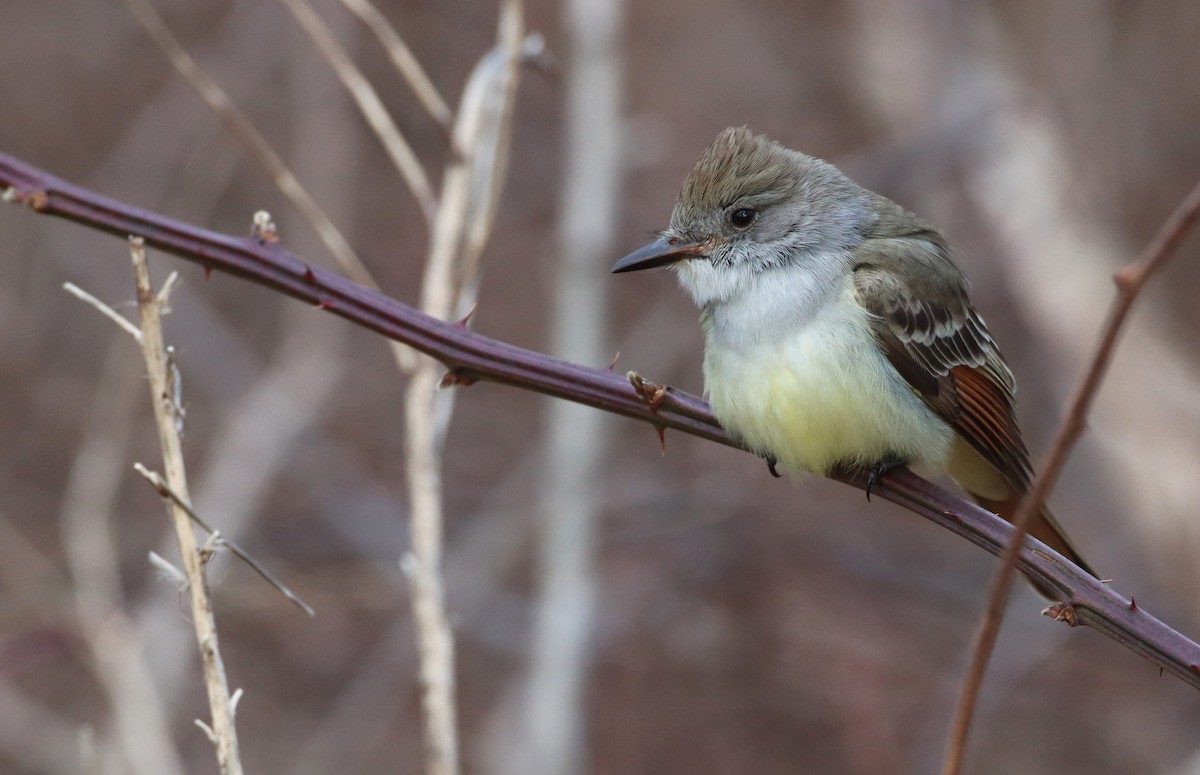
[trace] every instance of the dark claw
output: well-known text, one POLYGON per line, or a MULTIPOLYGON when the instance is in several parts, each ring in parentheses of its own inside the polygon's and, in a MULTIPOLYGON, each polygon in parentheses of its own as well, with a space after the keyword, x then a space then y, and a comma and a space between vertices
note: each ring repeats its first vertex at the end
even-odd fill
POLYGON ((885 475, 892 470, 905 464, 905 461, 899 459, 894 457, 889 457, 880 461, 870 468, 867 476, 867 480, 865 489, 867 501, 870 502, 871 493, 874 487, 882 482, 885 475))
POLYGON ((782 478, 782 475, 776 470, 777 459, 769 455, 764 457, 765 458, 770 474, 776 478, 782 478))

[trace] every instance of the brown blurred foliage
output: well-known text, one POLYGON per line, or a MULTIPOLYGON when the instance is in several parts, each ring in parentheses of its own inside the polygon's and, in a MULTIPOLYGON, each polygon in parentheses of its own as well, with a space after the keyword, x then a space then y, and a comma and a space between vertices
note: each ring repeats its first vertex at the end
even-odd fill
MULTIPOLYGON (((1110 271, 1133 255, 1200 172, 1200 6, 1194 2, 1115 3, 664 0, 626 8, 627 166, 614 259, 663 224, 692 159, 725 125, 744 124, 825 159, 940 225, 958 247, 977 302, 1018 375, 1022 420, 1036 460, 1050 434, 1111 296, 1110 271)), ((898 510, 826 481, 777 482, 749 455, 671 435, 662 456, 652 429, 613 418, 614 448, 602 471, 596 614, 586 701, 588 768, 595 773, 934 772, 992 559, 898 510)), ((237 718, 249 772, 420 772, 420 725, 408 591, 396 560, 405 549, 401 399, 403 386, 382 340, 257 288, 152 255, 156 275, 182 270, 167 333, 180 352, 188 411, 187 447, 197 508, 272 567, 319 610, 310 622, 239 564, 221 560, 211 573, 229 680, 246 691, 237 718)), ((190 721, 206 711, 182 597, 145 562, 148 549, 171 556, 161 504, 130 467, 158 456, 136 350, 123 334, 59 289, 68 280, 115 304, 134 298, 125 244, 78 228, 0 207, 0 772, 87 772, 87 762, 121 762, 104 671, 87 646, 111 612, 79 616, 77 584, 100 584, 109 541, 118 574, 108 579, 135 631, 186 772, 213 772, 210 744, 190 721)), ((247 233, 256 208, 273 212, 288 248, 318 264, 330 264, 311 232, 117 4, 72 0, 43 4, 0 1, 0 149, 121 199, 223 232, 247 233)), ((1073 536, 1118 588, 1184 632, 1199 632, 1200 370, 1197 239, 1146 294, 1054 505, 1073 536)), ((457 633, 462 739, 468 772, 499 772, 497 739, 528 659, 537 534, 533 518, 547 400, 483 384, 460 393, 446 456, 448 598, 457 633)), ((288 14, 276 3, 163 1, 157 4, 203 66, 226 87, 347 233, 389 294, 414 302, 428 236, 418 208, 338 84, 288 14)), ((1093 632, 1067 630, 1037 616, 1041 603, 1025 589, 1015 598, 983 696, 968 768, 972 772, 1200 772, 1200 696, 1093 632)), ((512 165, 473 325, 483 333, 534 348, 546 348, 562 167, 562 80, 528 73, 517 104, 512 165)), ((598 263, 594 283, 613 293, 611 347, 624 367, 698 393, 701 340, 694 311, 665 275, 614 278, 598 263)), ((451 101, 494 34, 494 4, 412 0, 380 4, 451 101)), ((440 170, 446 144, 366 34, 335 2, 318 5, 377 85, 430 170, 440 170)), ((527 22, 566 60, 557 4, 535 0, 527 22)))

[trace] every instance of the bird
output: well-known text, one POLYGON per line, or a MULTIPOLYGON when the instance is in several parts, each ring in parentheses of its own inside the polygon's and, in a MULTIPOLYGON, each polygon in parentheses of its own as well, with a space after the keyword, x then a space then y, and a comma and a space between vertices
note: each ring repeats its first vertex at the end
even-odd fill
MULTIPOLYGON (((829 474, 853 469, 867 472, 867 494, 891 469, 905 464, 925 476, 945 472, 978 504, 1011 522, 1034 474, 1015 414, 1015 378, 969 296, 969 285, 945 236, 933 225, 885 197, 860 186, 832 165, 739 126, 722 131, 701 155, 685 178, 666 229, 652 242, 613 264, 612 273, 667 266, 699 307, 705 343, 703 370, 705 394, 717 419, 734 440, 766 460, 772 474, 829 474)), ((1088 573, 1096 575, 1045 506, 1032 522, 1029 533, 1088 573)))

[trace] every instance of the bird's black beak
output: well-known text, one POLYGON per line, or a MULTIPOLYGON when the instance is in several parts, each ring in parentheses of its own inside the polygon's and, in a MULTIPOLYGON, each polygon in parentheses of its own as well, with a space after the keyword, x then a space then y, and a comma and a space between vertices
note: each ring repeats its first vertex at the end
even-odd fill
POLYGON ((699 242, 685 243, 673 237, 663 237, 629 254, 614 264, 611 273, 620 273, 653 268, 672 264, 682 260, 707 255, 708 243, 699 242))

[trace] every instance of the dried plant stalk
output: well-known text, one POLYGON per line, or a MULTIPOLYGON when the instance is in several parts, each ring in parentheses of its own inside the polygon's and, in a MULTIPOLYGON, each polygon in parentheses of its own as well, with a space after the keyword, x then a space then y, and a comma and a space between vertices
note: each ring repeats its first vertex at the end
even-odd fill
MULTIPOLYGON (((459 307, 472 304, 464 288, 474 288, 473 279, 490 225, 496 193, 504 178, 511 105, 514 99, 523 25, 523 8, 518 0, 508 0, 501 6, 498 45, 478 63, 465 89, 454 128, 455 143, 461 155, 453 157, 446 170, 422 286, 422 310, 437 319, 449 319, 459 307), (498 96, 500 109, 494 109, 498 96)), ((460 770, 455 703, 454 642, 447 619, 442 572, 443 508, 441 473, 443 441, 454 394, 438 394, 442 368, 437 361, 423 356, 413 373, 406 396, 406 469, 409 486, 411 551, 402 562, 413 588, 413 603, 417 635, 426 744, 426 772, 430 775, 455 775, 460 770)))
MULTIPOLYGON (((196 633, 212 719, 207 729, 216 749, 218 765, 222 775, 241 775, 242 771, 234 722, 234 710, 220 653, 216 626, 204 571, 205 561, 198 546, 190 517, 178 503, 168 500, 168 509, 174 525, 187 581, 193 627, 196 633)), ((130 238, 142 336, 141 343, 148 374, 155 419, 162 451, 165 476, 169 486, 185 503, 190 501, 174 399, 169 381, 166 349, 163 342, 160 312, 161 301, 151 284, 142 238, 130 238)))

